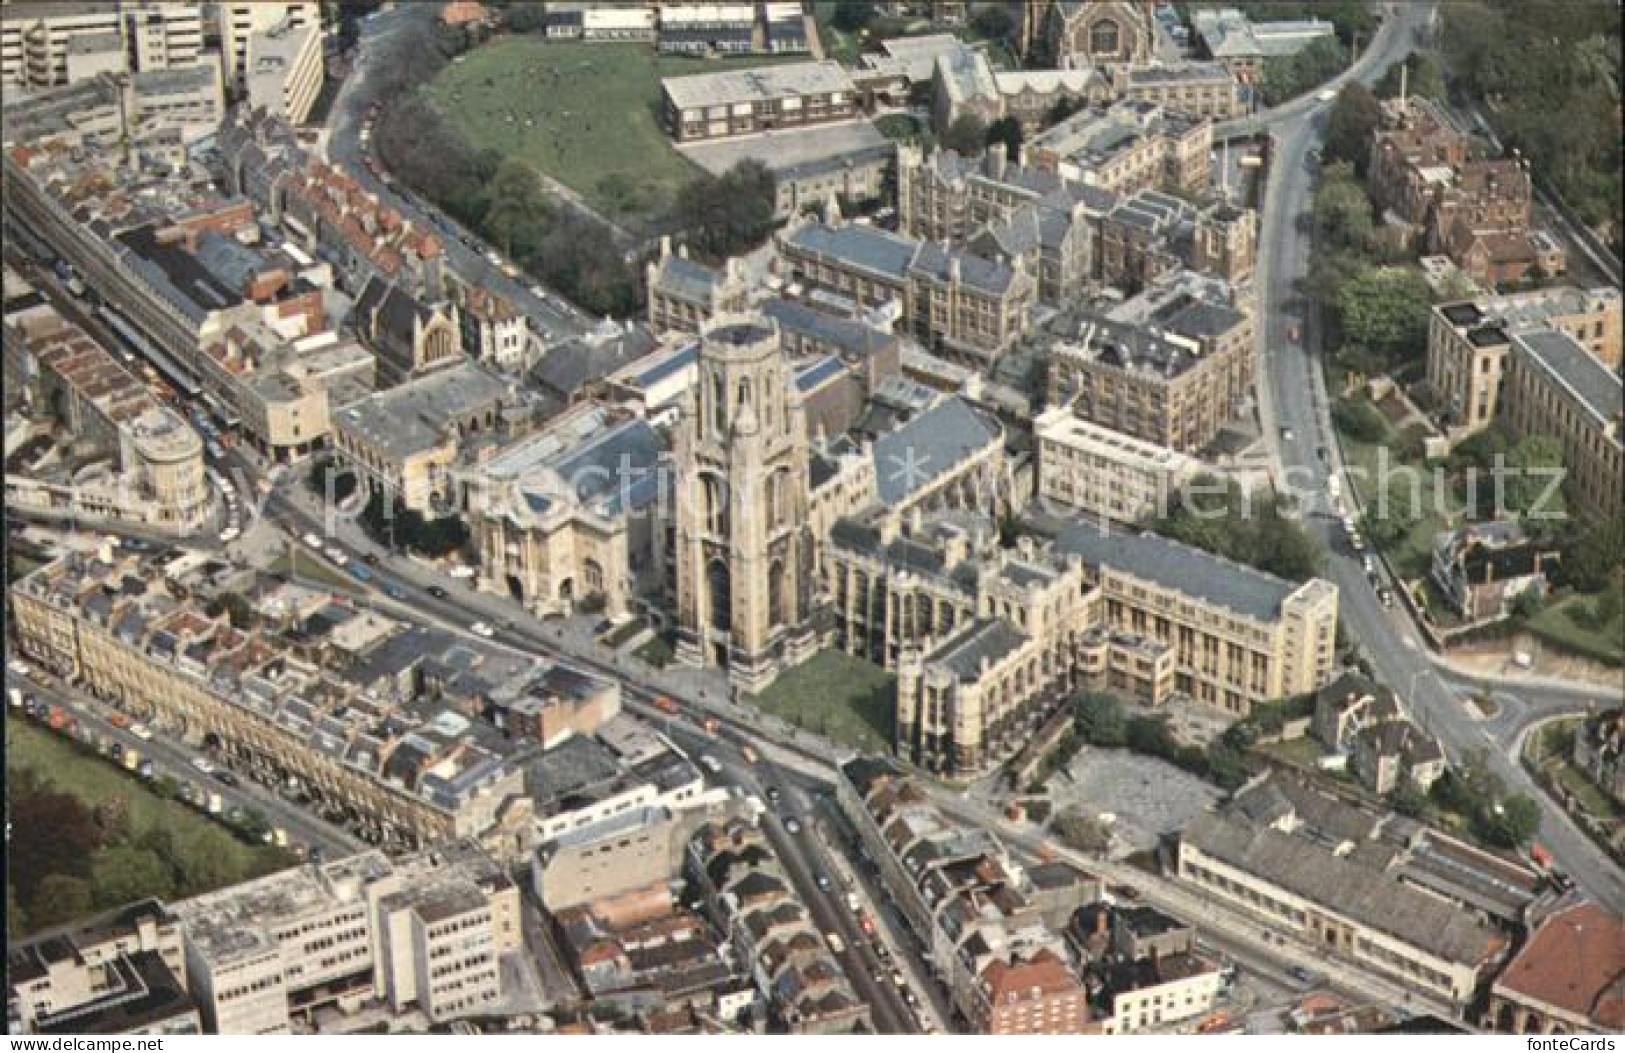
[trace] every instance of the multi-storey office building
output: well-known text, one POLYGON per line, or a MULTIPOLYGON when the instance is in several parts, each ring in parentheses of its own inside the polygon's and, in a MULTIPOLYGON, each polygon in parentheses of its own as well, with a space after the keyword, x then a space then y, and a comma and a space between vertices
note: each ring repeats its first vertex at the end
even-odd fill
POLYGON ((704 140, 848 119, 858 114, 858 95, 849 75, 834 60, 762 67, 756 69, 667 78, 663 82, 664 113, 669 131, 678 142, 704 140))
POLYGON ((1565 331, 1538 330, 1514 335, 1507 381, 1507 418, 1515 434, 1556 437, 1563 449, 1564 493, 1582 516, 1598 519, 1617 514, 1625 498, 1625 394, 1619 372, 1608 367, 1565 331))

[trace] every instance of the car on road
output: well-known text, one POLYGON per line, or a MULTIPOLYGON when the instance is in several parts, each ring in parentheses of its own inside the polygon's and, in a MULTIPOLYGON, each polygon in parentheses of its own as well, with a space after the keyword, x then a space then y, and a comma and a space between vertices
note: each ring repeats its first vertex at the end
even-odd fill
POLYGON ((403 601, 408 599, 408 594, 405 589, 397 585, 392 585, 385 586, 384 591, 387 596, 398 601, 403 601))
POLYGON ((826 940, 832 952, 838 955, 845 953, 845 945, 844 941, 839 934, 832 932, 826 933, 826 940))
POLYGON ((707 755, 703 755, 700 759, 701 764, 713 775, 720 775, 723 769, 721 764, 715 756, 707 755))
POLYGON ((436 598, 443 599, 448 596, 447 590, 443 587, 438 585, 432 585, 427 588, 427 592, 432 596, 436 598))
POLYGON ((1385 586, 1379 589, 1377 594, 1380 601, 1384 607, 1392 607, 1394 604, 1394 597, 1392 591, 1385 586))
POLYGON ((362 564, 356 563, 349 567, 349 573, 357 580, 361 582, 367 582, 373 577, 372 572, 362 564))
POLYGON ((782 795, 778 787, 774 786, 769 786, 766 791, 769 800, 772 804, 776 805, 780 802, 782 795))
POLYGON ((815 880, 820 891, 827 892, 831 890, 832 886, 831 880, 827 874, 818 873, 815 880))
POLYGON ((323 552, 331 562, 342 568, 347 566, 350 560, 347 554, 341 549, 335 545, 330 544, 323 547, 323 552))
POLYGON ((801 827, 800 823, 795 817, 790 817, 784 820, 784 826, 787 832, 793 835, 799 834, 801 827))
POLYGON ((495 636, 495 630, 483 621, 476 621, 470 627, 470 631, 483 638, 491 638, 495 636))
POLYGON ((154 736, 153 732, 145 725, 141 723, 137 723, 131 725, 130 732, 143 741, 151 741, 154 736))
POLYGON ((213 764, 205 758, 201 757, 195 757, 191 763, 195 769, 204 774, 211 774, 215 769, 213 764))
POLYGON ((374 566, 378 565, 380 561, 379 556, 373 552, 368 552, 362 557, 363 561, 369 565, 374 566))
POLYGON ((320 552, 323 546, 321 538, 313 532, 304 534, 302 538, 303 542, 309 547, 320 552))
POLYGON ((215 779, 223 785, 230 787, 235 787, 240 784, 237 776, 233 773, 227 770, 220 770, 215 773, 215 779))
POLYGON ((906 979, 900 970, 893 970, 891 976, 892 982, 897 989, 902 990, 907 989, 908 985, 906 979))

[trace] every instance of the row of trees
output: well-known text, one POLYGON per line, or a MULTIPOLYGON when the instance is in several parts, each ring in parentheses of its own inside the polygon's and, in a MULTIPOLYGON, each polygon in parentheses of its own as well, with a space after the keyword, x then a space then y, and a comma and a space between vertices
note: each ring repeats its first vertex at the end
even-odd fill
POLYGON ((1621 24, 1618 4, 1609 0, 1567 0, 1563 3, 1532 3, 1527 0, 1464 0, 1441 5, 1440 43, 1452 89, 1480 106, 1507 146, 1517 148, 1532 160, 1537 178, 1549 180, 1585 221, 1601 229, 1618 250, 1621 243, 1620 204, 1625 192, 1619 118, 1621 99, 1621 24))
POLYGON ((415 510, 409 509, 397 495, 392 505, 387 505, 379 491, 373 491, 358 520, 369 536, 378 544, 407 549, 431 558, 441 558, 463 548, 470 541, 467 526, 459 516, 453 514, 431 520, 415 510))
POLYGON ((1137 753, 1162 759, 1228 790, 1238 789, 1257 771, 1257 764, 1226 736, 1215 740, 1206 747, 1179 744, 1169 730, 1165 717, 1127 713, 1114 695, 1087 691, 1076 700, 1076 726, 1079 737, 1088 744, 1103 748, 1127 748, 1137 753))
POLYGON ((1248 492, 1235 482, 1222 483, 1208 475, 1196 479, 1171 509, 1151 527, 1159 534, 1292 581, 1305 581, 1319 574, 1324 556, 1319 544, 1287 510, 1279 496, 1260 491, 1248 492))
POLYGON ((376 69, 375 97, 384 102, 373 136, 374 149, 385 166, 406 185, 503 250, 508 257, 591 313, 622 315, 634 314, 642 301, 636 268, 617 247, 614 233, 594 218, 555 204, 530 166, 494 151, 477 151, 421 90, 467 42, 418 23, 410 23, 391 36, 372 68, 376 69))

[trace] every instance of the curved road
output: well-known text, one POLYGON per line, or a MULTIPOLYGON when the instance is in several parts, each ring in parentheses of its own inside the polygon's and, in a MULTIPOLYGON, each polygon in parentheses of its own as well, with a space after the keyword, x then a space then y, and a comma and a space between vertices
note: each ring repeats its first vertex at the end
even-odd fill
MULTIPOLYGON (((1316 448, 1324 446, 1335 462, 1336 454, 1320 360, 1293 333, 1313 335, 1294 287, 1307 273, 1312 248, 1304 219, 1312 213, 1313 169, 1308 154, 1320 144, 1330 106, 1310 95, 1262 115, 1274 144, 1261 221, 1258 276, 1265 384, 1260 386, 1260 416, 1280 480, 1300 497, 1306 525, 1329 550, 1327 574, 1341 589, 1341 616, 1351 639, 1359 642, 1378 677, 1408 699, 1413 712, 1457 761, 1471 750, 1486 749, 1491 768, 1515 791, 1527 793, 1542 805, 1541 841, 1578 885, 1616 911, 1625 911, 1625 883, 1620 870, 1527 775, 1516 758, 1523 731, 1536 721, 1557 713, 1576 712, 1610 697, 1603 691, 1476 680, 1440 668, 1403 611, 1383 607, 1357 558, 1345 548, 1325 490, 1331 467, 1322 462, 1316 448), (1495 683, 1500 711, 1486 721, 1467 704, 1471 690, 1485 683, 1495 683)), ((1415 46, 1431 12, 1430 4, 1403 4, 1386 22, 1370 49, 1340 82, 1352 77, 1368 84, 1415 46)))

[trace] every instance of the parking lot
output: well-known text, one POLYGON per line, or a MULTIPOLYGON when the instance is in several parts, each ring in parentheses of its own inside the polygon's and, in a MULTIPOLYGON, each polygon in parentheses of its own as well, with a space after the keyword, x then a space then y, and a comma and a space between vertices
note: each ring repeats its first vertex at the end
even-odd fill
POLYGON ((1223 791, 1165 762, 1125 750, 1084 747, 1065 770, 1050 781, 1049 790, 1057 814, 1075 806, 1097 816, 1105 814, 1113 815, 1114 855, 1153 848, 1161 837, 1182 828, 1219 798, 1223 791))

